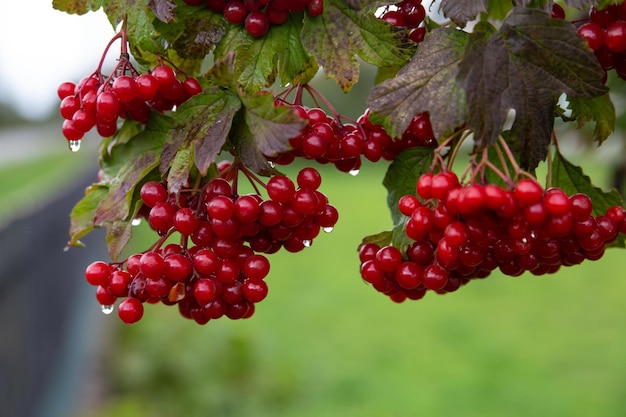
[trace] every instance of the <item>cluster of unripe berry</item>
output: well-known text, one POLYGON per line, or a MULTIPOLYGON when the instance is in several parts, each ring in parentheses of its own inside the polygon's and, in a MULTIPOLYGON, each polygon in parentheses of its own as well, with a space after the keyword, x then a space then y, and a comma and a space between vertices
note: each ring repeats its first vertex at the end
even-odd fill
POLYGON ((193 76, 180 81, 172 68, 165 65, 158 65, 147 74, 139 74, 133 69, 128 76, 124 72, 107 77, 103 76, 99 71, 83 79, 77 84, 66 82, 59 85, 57 92, 60 99, 60 112, 63 118, 62 133, 68 141, 71 150, 76 151, 80 146, 80 141, 86 133, 95 127, 100 136, 107 137, 114 135, 118 130, 117 122, 119 118, 131 119, 143 123, 148 121, 151 109, 161 112, 171 110, 203 90, 198 81, 193 76))
POLYGON ((291 150, 282 154, 274 161, 278 164, 285 165, 290 163, 297 157, 312 159, 321 164, 333 163, 338 170, 345 172, 357 172, 361 166, 363 157, 372 162, 378 162, 381 158, 389 161, 393 160, 399 153, 406 149, 418 146, 434 147, 436 143, 428 113, 421 113, 415 116, 401 138, 392 138, 381 125, 373 124, 369 119, 369 110, 360 116, 355 123, 342 123, 339 117, 326 114, 321 108, 306 108, 300 105, 292 105, 293 109, 299 117, 308 122, 300 134, 290 139, 291 150))
POLYGON ((426 15, 426 11, 421 0, 402 0, 391 8, 390 7, 382 14, 381 19, 386 22, 396 27, 410 29, 407 36, 412 42, 419 43, 424 39, 426 32, 426 28, 424 22, 426 15))
POLYGON ((290 252, 298 252, 311 245, 322 229, 329 233, 338 220, 338 212, 318 189, 321 183, 321 175, 314 168, 304 168, 297 175, 297 187, 289 177, 278 175, 271 177, 265 186, 269 199, 264 199, 257 193, 238 195, 235 188, 236 181, 226 179, 237 167, 221 164, 223 176, 211 179, 199 190, 184 190, 178 195, 170 194, 162 183, 151 181, 142 186, 140 193, 145 209, 141 211, 160 238, 153 248, 131 256, 121 263, 94 262, 87 267, 85 275, 90 284, 97 286, 96 297, 105 311, 110 312, 118 298, 124 299, 118 305, 119 316, 126 323, 134 323, 142 318, 144 302, 176 305, 183 316, 202 324, 224 316, 233 319, 248 318, 254 313, 254 305, 266 297, 268 289, 265 279, 269 272, 270 263, 264 254, 271 254, 282 248, 290 252), (181 244, 163 244, 176 233, 181 236, 181 244))
POLYGON ((498 269, 505 275, 518 276, 527 271, 535 275, 554 273, 561 267, 579 264, 586 259, 597 260, 603 256, 606 245, 614 241, 620 232, 626 234, 625 209, 617 206, 611 207, 603 215, 593 216, 591 199, 586 195, 579 193, 569 196, 560 188, 543 189, 534 179, 522 179, 511 190, 492 184, 473 184, 461 185, 456 175, 451 170, 435 174, 427 173, 422 175, 416 185, 416 194, 403 196, 398 203, 399 211, 407 217, 405 232, 412 244, 402 250, 390 245, 382 247, 375 243, 363 243, 359 249, 361 277, 376 289, 398 302, 408 299, 420 299, 429 291, 442 294, 455 291, 470 280, 489 276, 492 271, 498 269))
POLYGON ((587 42, 589 46, 593 51, 603 69, 607 71, 614 69, 618 76, 623 79, 626 79, 626 3, 623 4, 611 5, 599 10, 593 6, 590 10, 588 21, 578 28, 578 32, 587 42))
POLYGON ((323 0, 183 0, 186 4, 194 6, 206 5, 211 11, 223 14, 225 20, 234 25, 243 25, 248 33, 254 37, 262 37, 267 33, 271 25, 279 25, 285 23, 291 13, 305 11, 312 16, 320 16, 323 12, 323 0))

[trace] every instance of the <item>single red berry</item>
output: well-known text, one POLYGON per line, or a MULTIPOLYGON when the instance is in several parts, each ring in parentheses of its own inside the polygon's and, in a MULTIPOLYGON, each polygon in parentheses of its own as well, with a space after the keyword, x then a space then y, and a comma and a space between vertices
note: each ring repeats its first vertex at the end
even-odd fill
POLYGON ((140 190, 140 196, 143 202, 149 207, 154 207, 157 203, 166 201, 168 194, 163 184, 155 181, 150 181, 143 184, 140 190))
POLYGON ((516 186, 514 190, 514 195, 518 202, 523 206, 534 204, 542 200, 543 193, 543 189, 540 184, 533 180, 525 178, 519 181, 516 186))
POLYGON ((391 272, 396 270, 399 266, 403 260, 400 251, 396 247, 392 246, 385 246, 378 250, 376 254, 375 259, 377 264, 382 270, 391 272))
POLYGON ((422 281, 425 287, 431 290, 440 290, 444 288, 448 280, 448 273, 445 269, 438 265, 433 264, 425 267, 423 274, 422 281))
POLYGON ((270 198, 274 201, 282 203, 290 201, 294 196, 296 190, 292 180, 287 177, 280 175, 275 175, 268 181, 267 186, 267 191, 270 198))
POLYGON ((159 253, 153 251, 149 251, 142 254, 140 259, 139 268, 144 277, 149 278, 157 279, 165 270, 165 264, 163 258, 159 253))
POLYGON ((64 98, 69 96, 74 95, 76 86, 73 82, 63 82, 59 86, 58 85, 57 92, 59 99, 63 100, 64 98))
POLYGON ((254 280, 250 279, 245 281, 242 287, 243 295, 249 302, 253 303, 257 303, 265 299, 268 293, 268 287, 266 282, 262 280, 254 280))
POLYGON ((116 78, 113 82, 112 86, 112 90, 118 98, 122 103, 128 103, 135 99, 139 96, 139 90, 135 79, 129 76, 123 75, 116 78))
POLYGON ((301 188, 306 188, 314 190, 317 190, 321 184, 322 178, 319 172, 314 168, 307 167, 299 171, 296 178, 298 186, 301 188))
POLYGON ((270 24, 268 17, 264 13, 260 12, 251 12, 246 16, 245 21, 245 28, 248 33, 252 36, 257 38, 264 36, 268 32, 270 24))
POLYGON ((156 96, 159 89, 159 83, 153 75, 149 74, 140 74, 135 80, 137 91, 138 97, 146 101, 153 100, 156 96))
POLYGON ((173 220, 173 224, 176 230, 177 230, 184 236, 189 236, 199 227, 200 223, 200 219, 196 217, 194 211, 190 208, 184 207, 186 208, 179 208, 176 212, 173 220))
POLYGON ((101 121, 110 122, 117 120, 119 112, 120 105, 120 101, 116 95, 113 91, 104 91, 97 96, 96 105, 96 111, 97 119, 101 121))
POLYGON ((243 265, 243 272, 246 277, 252 280, 261 280, 265 278, 268 274, 270 269, 270 264, 267 258, 262 255, 256 254, 251 256, 247 257, 243 265))
POLYGON ((107 284, 109 276, 111 272, 110 265, 102 261, 95 261, 88 266, 85 271, 85 277, 88 283, 95 286, 104 286, 107 284))
POLYGON ((199 305, 204 306, 211 302, 215 300, 219 294, 218 292, 218 288, 214 280, 207 278, 197 279, 193 285, 193 293, 194 297, 199 305))
POLYGON ((578 28, 578 33, 583 39, 587 41, 590 49, 594 51, 598 50, 604 43, 604 37, 602 27, 596 23, 588 22, 578 28))
POLYGON ((118 306, 118 314, 120 318, 124 323, 129 324, 134 323, 142 319, 144 313, 144 309, 143 305, 139 299, 133 298, 125 298, 118 306))
POLYGON ((183 82, 183 87, 188 96, 191 97, 201 93, 203 91, 202 87, 196 78, 190 77, 183 82))
POLYGON ((608 49, 614 52, 622 52, 626 50, 626 22, 622 21, 617 21, 610 24, 606 29, 603 37, 604 43, 608 49))

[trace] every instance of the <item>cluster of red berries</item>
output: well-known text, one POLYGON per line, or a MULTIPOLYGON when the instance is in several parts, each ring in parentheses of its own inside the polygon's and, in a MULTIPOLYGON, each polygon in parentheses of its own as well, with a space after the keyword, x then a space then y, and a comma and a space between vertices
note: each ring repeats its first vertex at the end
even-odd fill
POLYGON ((230 23, 234 25, 243 25, 248 33, 254 37, 262 37, 267 33, 271 25, 279 25, 285 23, 289 17, 290 13, 300 12, 306 10, 309 15, 314 16, 320 16, 323 12, 323 0, 184 0, 185 3, 192 6, 198 6, 204 4, 212 11, 218 13, 222 13, 225 19, 230 23))
POLYGON ((424 22, 426 16, 426 12, 421 0, 403 0, 393 6, 394 8, 388 7, 381 17, 382 20, 396 27, 409 29, 407 38, 416 43, 422 42, 426 33, 426 29, 424 22))
POLYGON ((607 71, 614 69, 620 78, 626 79, 626 3, 617 5, 611 5, 601 10, 592 7, 589 14, 588 22, 581 25, 578 29, 579 35, 585 39, 590 47, 593 51, 603 69, 607 71))
POLYGON ((148 223, 161 237, 153 249, 131 256, 122 263, 95 262, 86 268, 86 280, 97 287, 96 297, 106 311, 110 311, 118 298, 123 298, 118 307, 119 316, 126 323, 132 323, 142 319, 144 302, 177 305, 182 315, 201 324, 225 316, 231 319, 248 318, 254 313, 254 305, 266 297, 268 290, 265 280, 271 265, 263 254, 271 254, 282 248, 290 252, 298 252, 311 245, 321 229, 330 232, 338 220, 338 212, 318 189, 321 183, 321 175, 314 168, 304 168, 297 175, 298 189, 289 177, 277 175, 270 178, 266 186, 269 199, 265 200, 258 194, 237 195, 233 182, 225 179, 232 166, 222 164, 221 171, 225 175, 211 179, 200 191, 184 190, 178 195, 170 194, 162 183, 151 181, 144 184, 140 191, 148 223), (182 236, 181 244, 170 244, 159 247, 176 232, 182 236))
POLYGON ((84 78, 77 84, 65 82, 59 85, 57 92, 60 99, 60 113, 64 119, 62 131, 72 150, 77 151, 83 135, 95 127, 101 137, 109 137, 117 132, 117 118, 126 118, 144 123, 148 121, 151 108, 160 112, 172 110, 176 106, 181 104, 192 96, 201 92, 202 88, 195 78, 190 77, 181 82, 172 68, 165 65, 158 65, 147 74, 139 74, 132 70, 132 75, 116 74, 108 78, 97 72, 84 78))
POLYGON ((523 179, 511 190, 492 184, 478 184, 460 185, 457 177, 451 170, 436 174, 426 173, 420 177, 416 185, 416 195, 405 195, 399 201, 399 209, 407 218, 405 232, 412 242, 404 252, 391 245, 382 247, 374 243, 364 243, 359 249, 361 277, 377 290, 387 295, 396 302, 422 298, 428 290, 442 294, 455 291, 472 279, 486 277, 497 268, 505 275, 518 276, 528 271, 535 275, 554 273, 561 267, 579 264, 586 259, 597 260, 603 256, 606 245, 615 240, 620 232, 626 233, 625 209, 617 206, 611 207, 604 215, 592 216, 592 201, 587 195, 579 193, 569 196, 560 188, 543 189, 535 180, 523 179))
POLYGON ((355 124, 341 122, 340 118, 328 115, 320 108, 308 108, 298 105, 293 105, 293 109, 299 117, 308 122, 304 129, 295 137, 289 140, 292 149, 288 152, 281 155, 274 161, 278 164, 285 165, 290 163, 297 157, 313 159, 322 164, 333 163, 337 169, 343 172, 355 172, 359 170, 362 163, 361 156, 372 162, 376 162, 382 158, 389 161, 393 160, 399 153, 408 148, 419 146, 435 146, 436 142, 430 121, 428 113, 421 113, 415 116, 401 138, 392 138, 381 125, 373 124, 369 119, 369 110, 360 116, 355 124))

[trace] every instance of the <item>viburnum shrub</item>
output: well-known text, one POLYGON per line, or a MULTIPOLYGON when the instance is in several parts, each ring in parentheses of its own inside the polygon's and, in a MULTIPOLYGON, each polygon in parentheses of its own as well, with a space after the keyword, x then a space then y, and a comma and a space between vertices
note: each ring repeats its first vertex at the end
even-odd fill
MULTIPOLYGON (((321 231, 331 232, 340 219, 338 211, 323 193, 325 183, 315 165, 331 164, 341 173, 358 173, 365 161, 389 164, 383 180, 394 227, 354 243, 363 281, 396 302, 455 291, 474 279, 487 278, 494 270, 509 276, 554 274, 562 268, 601 258, 608 247, 626 247, 626 214, 620 192, 597 189, 582 169, 565 159, 554 123, 595 126, 586 136, 599 144, 610 138, 616 119, 610 87, 626 74, 626 6, 623 2, 590 0, 486 2, 441 1, 255 0, 159 0, 142 2, 53 0, 54 8, 77 15, 102 8, 117 30, 92 73, 77 82, 63 82, 58 88, 63 133, 72 151, 78 151, 84 134, 95 128, 101 137, 100 175, 71 212, 69 247, 80 245, 80 238, 94 229, 104 227, 111 260, 91 262, 84 273, 105 313, 115 310, 126 324, 141 320, 146 302, 176 306, 182 316, 202 324, 219 318, 242 319, 250 317, 269 292, 271 254, 278 251, 299 252, 311 245, 321 231), (377 78, 365 102, 353 101, 360 117, 347 117, 309 83, 321 71, 347 94, 358 81, 361 62, 377 67, 377 78), (131 236, 132 225, 143 218, 154 232, 154 243, 140 252, 119 259, 131 236), (114 70, 103 75, 103 63, 117 41, 121 45, 114 70), (307 162, 294 179, 283 174, 280 168, 299 159, 307 162), (538 176, 537 168, 546 168, 547 176, 538 176), (458 156, 469 151, 469 160, 458 156)), ((362 210, 368 202, 354 202, 362 210)))

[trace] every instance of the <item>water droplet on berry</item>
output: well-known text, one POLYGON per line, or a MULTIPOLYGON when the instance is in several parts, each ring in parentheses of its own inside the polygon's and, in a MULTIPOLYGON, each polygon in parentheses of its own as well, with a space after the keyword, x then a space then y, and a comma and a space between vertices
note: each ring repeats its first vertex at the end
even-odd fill
POLYGON ((101 305, 101 309, 104 314, 108 315, 112 313, 114 309, 114 305, 101 305))
POLYGON ((131 221, 131 225, 134 226, 138 226, 140 225, 142 221, 141 218, 135 218, 131 221))
POLYGON ((312 241, 310 240, 303 240, 302 242, 305 247, 310 247, 312 245, 312 241))
POLYGON ((354 169, 349 171, 349 174, 353 176, 357 176, 359 174, 360 170, 358 169, 354 169))
POLYGON ((326 233, 328 233, 332 232, 334 228, 332 227, 323 227, 323 231, 326 233))
POLYGON ((71 152, 78 152, 80 148, 81 144, 81 140, 69 140, 68 142, 68 146, 71 152))

